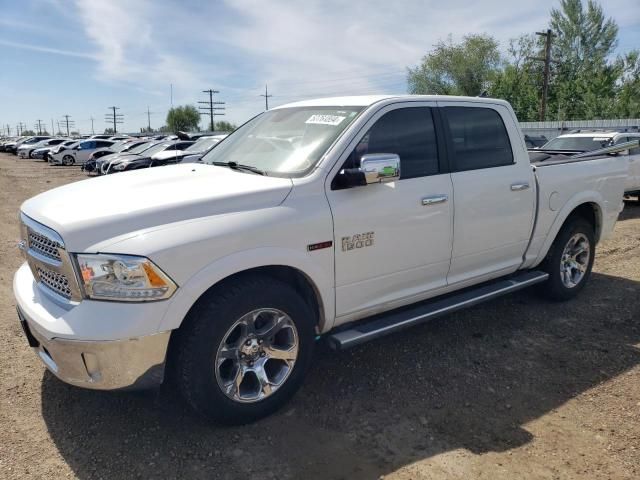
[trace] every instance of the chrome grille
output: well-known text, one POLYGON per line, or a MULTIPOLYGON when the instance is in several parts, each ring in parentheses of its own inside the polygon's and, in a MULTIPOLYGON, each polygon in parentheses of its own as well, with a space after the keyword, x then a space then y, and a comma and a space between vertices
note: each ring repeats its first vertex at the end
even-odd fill
POLYGON ((62 237, 56 232, 48 227, 33 220, 21 212, 21 231, 24 247, 23 253, 28 263, 33 275, 39 286, 45 293, 52 292, 56 294, 56 298, 75 302, 82 301, 82 296, 71 258, 66 249, 62 237))
POLYGON ((42 267, 37 267, 37 271, 41 282, 52 290, 65 298, 70 299, 72 295, 71 287, 69 281, 65 275, 42 267))
POLYGON ((30 229, 29 230, 28 236, 29 238, 29 248, 46 257, 54 260, 61 261, 60 254, 58 250, 61 246, 58 242, 30 229))

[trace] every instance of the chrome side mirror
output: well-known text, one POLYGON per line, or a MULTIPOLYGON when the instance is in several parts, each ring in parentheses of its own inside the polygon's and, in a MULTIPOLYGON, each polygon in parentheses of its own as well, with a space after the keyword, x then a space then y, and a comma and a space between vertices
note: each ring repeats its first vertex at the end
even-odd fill
POLYGON ((379 154, 366 154, 361 157, 360 171, 364 174, 366 184, 381 183, 391 182, 400 179, 400 157, 396 154, 381 153, 379 154))

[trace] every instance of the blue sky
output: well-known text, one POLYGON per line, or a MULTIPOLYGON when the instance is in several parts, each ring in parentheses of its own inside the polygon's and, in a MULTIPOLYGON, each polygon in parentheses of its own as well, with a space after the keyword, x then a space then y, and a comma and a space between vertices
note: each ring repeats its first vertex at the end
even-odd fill
MULTIPOLYGON (((38 118, 49 126, 68 113, 82 133, 90 133, 92 116, 96 133, 108 126, 104 120, 108 106, 119 106, 126 119, 121 131, 137 131, 147 124, 146 107, 150 107, 152 128, 162 125, 170 105, 170 87, 173 83, 173 105, 192 104, 205 99, 204 89, 219 89, 216 101, 226 101, 226 116, 216 118, 239 123, 264 109, 263 89, 268 82, 271 106, 318 96, 406 92, 406 67, 416 65, 433 44, 451 34, 455 40, 468 33, 491 33, 505 48, 509 39, 546 27, 550 8, 558 4, 557 0, 447 0, 400 1, 376 0, 301 0, 297 1, 221 0, 209 1, 127 0, 0 0, 0 126, 10 125, 13 131, 19 121, 32 128, 38 118)), ((620 28, 618 51, 623 53, 640 46, 640 3, 636 0, 602 0, 605 12, 616 20, 620 28)))

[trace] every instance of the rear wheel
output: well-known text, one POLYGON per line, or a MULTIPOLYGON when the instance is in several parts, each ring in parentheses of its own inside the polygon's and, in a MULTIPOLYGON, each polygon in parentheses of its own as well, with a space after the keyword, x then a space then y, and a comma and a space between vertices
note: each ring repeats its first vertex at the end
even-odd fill
POLYGON ((269 277, 255 275, 233 280, 209 293, 193 307, 177 335, 174 352, 176 356, 176 380, 185 399, 197 412, 218 423, 239 424, 250 422, 270 414, 285 404, 302 384, 312 356, 314 332, 314 314, 306 303, 290 285, 269 277))
POLYGON ((549 252, 541 268, 549 274, 549 280, 541 286, 542 293, 549 298, 560 301, 567 300, 576 296, 586 283, 591 273, 595 254, 595 237, 593 225, 579 216, 568 220, 559 233, 551 247, 549 252))

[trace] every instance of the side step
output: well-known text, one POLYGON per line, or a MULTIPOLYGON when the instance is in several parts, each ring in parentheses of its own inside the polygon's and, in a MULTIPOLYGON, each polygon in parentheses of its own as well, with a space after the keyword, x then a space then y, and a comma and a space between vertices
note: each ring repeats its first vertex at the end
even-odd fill
POLYGON ((547 280, 549 275, 545 272, 539 271, 526 271, 507 278, 472 287, 447 295, 443 298, 431 300, 370 317, 344 329, 339 329, 327 336, 329 344, 333 349, 343 350, 426 321, 433 318, 460 310, 530 286, 547 280))

